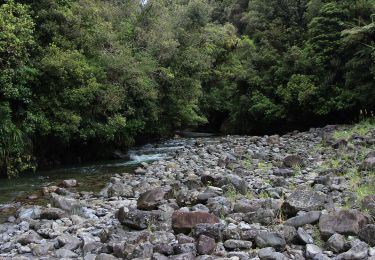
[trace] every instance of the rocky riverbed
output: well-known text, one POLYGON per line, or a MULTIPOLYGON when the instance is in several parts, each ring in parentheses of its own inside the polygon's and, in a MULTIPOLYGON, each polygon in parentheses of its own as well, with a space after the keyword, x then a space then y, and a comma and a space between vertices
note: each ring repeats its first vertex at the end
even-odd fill
POLYGON ((45 187, 42 192, 51 199, 48 207, 36 206, 22 207, 0 227, 0 259, 173 259, 276 259, 375 259, 375 172, 375 128, 357 129, 350 127, 327 126, 321 129, 312 129, 307 132, 295 132, 282 136, 245 137, 235 136, 215 138, 215 142, 205 143, 197 142, 178 151, 173 158, 143 164, 133 172, 116 174, 98 195, 91 192, 78 192, 75 188, 77 184, 75 180, 67 180, 58 187, 45 187))

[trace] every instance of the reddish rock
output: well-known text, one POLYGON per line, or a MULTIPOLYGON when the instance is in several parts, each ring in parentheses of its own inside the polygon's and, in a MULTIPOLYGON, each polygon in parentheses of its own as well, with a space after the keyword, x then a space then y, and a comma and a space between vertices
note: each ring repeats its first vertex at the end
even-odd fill
POLYGON ((368 224, 368 218, 357 210, 340 210, 342 211, 332 212, 326 215, 322 215, 319 221, 319 228, 322 236, 327 238, 336 233, 344 235, 357 235, 361 228, 367 224, 368 224))
POLYGON ((219 223, 220 219, 216 216, 212 214, 205 212, 191 212, 175 211, 172 216, 172 226, 174 230, 182 232, 188 232, 198 224, 207 223, 212 224, 219 223))

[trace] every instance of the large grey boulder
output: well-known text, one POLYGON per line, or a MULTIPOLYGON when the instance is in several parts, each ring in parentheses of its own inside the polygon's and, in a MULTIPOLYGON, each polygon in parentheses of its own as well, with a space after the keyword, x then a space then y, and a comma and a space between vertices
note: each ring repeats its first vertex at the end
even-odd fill
POLYGON ((259 232, 255 239, 256 243, 256 244, 259 248, 272 247, 279 249, 280 249, 284 248, 286 244, 286 240, 285 239, 281 234, 274 232, 262 231, 264 232, 259 232))
POLYGON ((159 204, 163 201, 165 194, 165 193, 161 188, 157 188, 152 190, 147 191, 140 196, 137 201, 137 208, 143 210, 149 210, 156 209, 159 204))
POLYGON ((285 201, 283 205, 284 211, 289 215, 295 215, 299 211, 313 211, 323 209, 326 197, 323 193, 317 192, 306 187, 302 187, 295 190, 285 201))

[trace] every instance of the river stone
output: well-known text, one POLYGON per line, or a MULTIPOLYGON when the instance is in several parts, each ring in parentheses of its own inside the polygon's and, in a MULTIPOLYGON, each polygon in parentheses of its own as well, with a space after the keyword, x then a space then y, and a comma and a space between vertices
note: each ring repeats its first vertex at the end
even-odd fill
POLYGON ((286 241, 284 237, 278 233, 274 232, 263 231, 263 232, 258 233, 258 234, 255 239, 256 243, 256 244, 259 248, 272 247, 279 249, 283 248, 286 244, 286 241))
POLYGON ((210 224, 208 223, 204 223, 195 225, 192 231, 193 234, 196 238, 203 234, 204 235, 208 236, 215 239, 217 241, 222 240, 223 230, 224 232, 225 226, 223 223, 210 224))
POLYGON ((214 215, 206 212, 201 212, 197 211, 195 212, 191 212, 175 211, 172 216, 172 226, 175 231, 185 232, 189 232, 191 230, 198 224, 205 223, 212 224, 219 223, 220 219, 214 215))
POLYGON ((77 258, 78 256, 77 254, 69 250, 65 249, 61 248, 63 249, 60 249, 56 250, 55 254, 56 256, 57 257, 61 259, 70 259, 77 258))
POLYGON ((364 197, 364 199, 362 201, 362 208, 367 210, 372 217, 375 217, 375 195, 371 195, 364 197))
POLYGON ((208 255, 212 254, 215 249, 216 246, 215 239, 212 238, 204 235, 200 235, 197 241, 197 250, 200 255, 208 255))
POLYGON ((72 251, 80 247, 82 243, 82 241, 78 238, 75 236, 73 236, 68 234, 64 234, 56 238, 59 246, 61 248, 67 249, 72 251))
POLYGON ((165 194, 165 193, 161 188, 157 188, 152 190, 147 191, 140 196, 137 201, 137 208, 143 210, 149 210, 156 209, 159 204, 163 201, 165 194))
POLYGON ((369 244, 369 245, 374 246, 375 246, 375 225, 373 224, 369 224, 364 226, 363 226, 361 230, 359 232, 359 234, 358 234, 361 239, 369 244))
POLYGON ((143 211, 136 209, 132 209, 128 210, 123 207, 122 206, 117 213, 117 217, 121 224, 125 225, 129 227, 137 230, 141 230, 145 229, 150 225, 152 220, 154 219, 152 213, 148 211, 143 211))
POLYGON ((362 169, 367 170, 374 170, 375 168, 375 155, 374 157, 370 157, 365 159, 362 165, 362 169))
POLYGON ((41 213, 40 218, 42 219, 55 220, 63 218, 68 216, 66 212, 61 209, 57 208, 45 208, 41 213))
POLYGON ((194 255, 198 254, 197 253, 197 251, 195 243, 186 243, 182 244, 176 244, 173 246, 174 252, 175 254, 179 254, 190 253, 194 255))
POLYGON ((21 207, 21 208, 17 210, 16 217, 20 219, 20 220, 29 219, 36 219, 40 218, 40 215, 42 210, 40 206, 27 206, 25 207, 21 207))
POLYGON ((357 210, 339 210, 341 211, 332 212, 328 214, 322 215, 319 222, 319 228, 322 236, 327 238, 336 233, 347 235, 357 235, 359 231, 362 227, 368 223, 368 218, 357 210))
POLYGON ((251 249, 252 247, 252 242, 250 241, 241 240, 229 239, 231 240, 226 240, 224 243, 224 247, 231 250, 238 249, 251 249))
POLYGON ((326 243, 326 247, 327 249, 332 251, 335 253, 340 253, 344 250, 346 241, 344 236, 336 233, 337 234, 334 234, 328 239, 326 243))
POLYGON ((317 192, 305 187, 297 189, 284 201, 283 208, 285 212, 289 215, 294 215, 299 211, 311 211, 318 210, 322 208, 323 208, 325 201, 325 195, 321 193, 317 192))
POLYGON ((313 244, 307 244, 306 247, 306 257, 309 259, 314 259, 315 256, 322 253, 322 249, 319 247, 313 244))
POLYGON ((297 155, 290 155, 286 157, 285 157, 283 161, 284 166, 291 168, 295 167, 296 166, 302 166, 303 162, 303 160, 301 156, 297 155))
POLYGON ((62 182, 62 186, 66 188, 70 188, 78 186, 78 182, 76 180, 72 179, 68 180, 63 180, 62 182))
POLYGON ((307 224, 314 224, 318 222, 321 215, 321 212, 319 211, 312 211, 305 213, 305 214, 290 218, 291 219, 286 220, 284 224, 287 225, 295 227, 301 227, 307 224))
POLYGON ((75 199, 62 196, 52 193, 51 196, 51 203, 54 207, 59 208, 66 211, 70 213, 75 213, 80 211, 82 207, 80 202, 79 201, 75 199))
POLYGON ((167 259, 172 260, 195 260, 196 258, 194 254, 192 253, 183 253, 185 254, 180 254, 172 256, 171 256, 167 259))
POLYGON ((300 226, 297 230, 297 234, 299 241, 303 244, 313 244, 314 242, 313 238, 301 227, 300 226))
POLYGON ((26 245, 32 243, 40 243, 40 242, 42 239, 42 237, 37 233, 33 230, 29 230, 21 235, 17 238, 17 242, 21 244, 22 245, 26 245))
POLYGON ((368 255, 368 245, 364 242, 359 240, 355 240, 351 242, 351 249, 346 252, 339 254, 336 258, 336 260, 360 260, 367 259, 368 255))

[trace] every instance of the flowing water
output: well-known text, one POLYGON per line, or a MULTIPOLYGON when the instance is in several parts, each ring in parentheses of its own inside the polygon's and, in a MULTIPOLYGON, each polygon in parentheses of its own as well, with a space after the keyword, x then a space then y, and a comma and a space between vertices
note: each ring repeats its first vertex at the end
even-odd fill
POLYGON ((197 141, 204 143, 216 141, 212 138, 183 138, 181 139, 174 139, 159 143, 146 145, 129 151, 127 155, 128 159, 120 160, 102 161, 83 165, 60 168, 44 171, 38 171, 32 174, 25 174, 15 179, 8 180, 4 179, 0 179, 0 223, 10 215, 14 213, 15 209, 20 205, 31 204, 37 204, 42 205, 48 203, 41 195, 41 187, 59 184, 62 180, 71 179, 76 179, 79 184, 78 191, 82 191, 99 192, 108 182, 111 176, 117 173, 131 172, 142 162, 150 162, 171 157, 179 150, 187 146, 192 145, 197 141), (38 195, 38 199, 31 200, 26 197, 32 194, 38 195))

